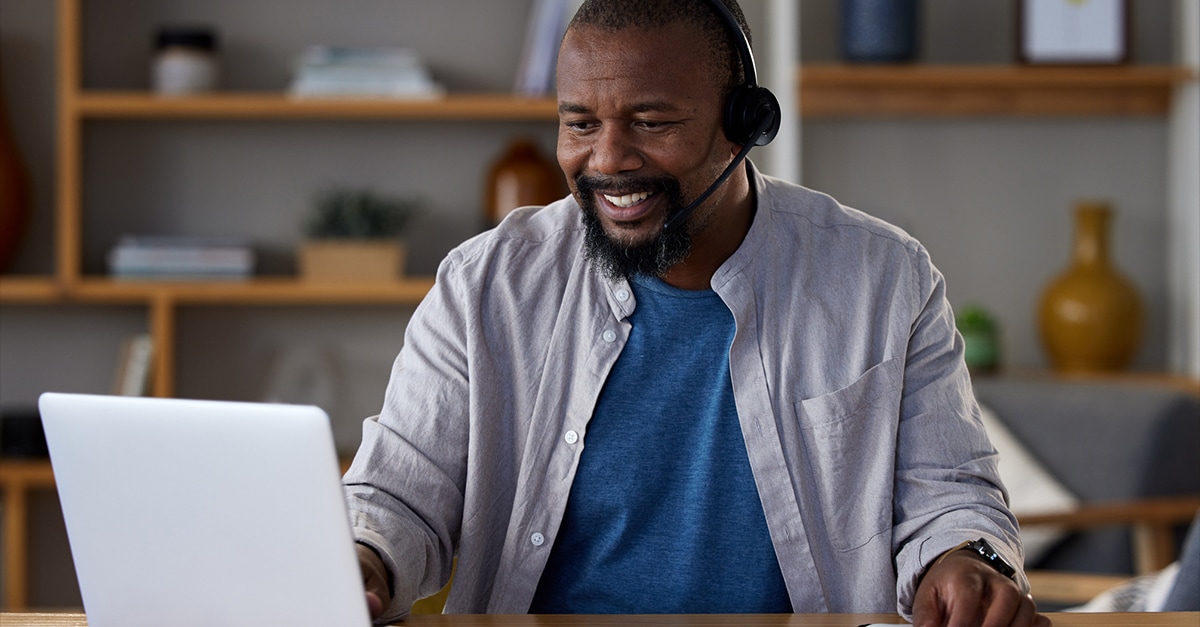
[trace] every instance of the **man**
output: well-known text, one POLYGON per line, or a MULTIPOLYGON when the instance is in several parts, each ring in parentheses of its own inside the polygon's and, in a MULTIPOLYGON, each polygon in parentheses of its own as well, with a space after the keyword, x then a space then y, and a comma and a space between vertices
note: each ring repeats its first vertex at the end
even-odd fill
MULTIPOLYGON (((710 188, 742 148, 724 132, 724 101, 743 78, 735 44, 710 2, 698 0, 588 0, 567 30, 558 61, 559 158, 573 195, 548 206, 516 211, 497 228, 458 247, 441 265, 435 286, 412 319, 379 416, 365 421, 363 445, 345 479, 372 615, 393 620, 444 584, 458 556, 448 612, 899 612, 920 624, 1048 625, 1035 609, 1022 574, 1004 575, 980 555, 1019 565, 1020 544, 971 390, 943 283, 922 247, 904 233, 820 194, 760 175, 747 161, 697 206, 678 230, 663 225, 710 188)), ((740 8, 728 1, 744 31, 740 8)))

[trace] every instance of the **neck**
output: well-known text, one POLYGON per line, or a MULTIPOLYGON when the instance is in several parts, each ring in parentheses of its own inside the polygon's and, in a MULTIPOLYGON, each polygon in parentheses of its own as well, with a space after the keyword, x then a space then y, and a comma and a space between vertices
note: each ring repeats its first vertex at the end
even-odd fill
POLYGON ((668 284, 681 289, 695 290, 710 289, 712 277, 719 268, 740 246, 750 228, 755 208, 755 200, 751 190, 747 169, 743 164, 709 200, 717 203, 712 213, 712 219, 700 230, 692 234, 692 251, 685 260, 669 269, 661 278, 668 284))

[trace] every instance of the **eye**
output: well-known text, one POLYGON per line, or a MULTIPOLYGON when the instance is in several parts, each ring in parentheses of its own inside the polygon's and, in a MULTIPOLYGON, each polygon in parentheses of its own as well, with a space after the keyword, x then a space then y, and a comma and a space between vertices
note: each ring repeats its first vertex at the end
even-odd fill
POLYGON ((561 125, 565 128, 577 134, 581 133, 585 133, 595 128, 597 125, 595 121, 584 119, 561 119, 561 125))
POLYGON ((670 121, 647 119, 643 119, 639 120, 634 120, 634 127, 647 131, 654 132, 660 132, 666 130, 674 125, 674 122, 670 121))

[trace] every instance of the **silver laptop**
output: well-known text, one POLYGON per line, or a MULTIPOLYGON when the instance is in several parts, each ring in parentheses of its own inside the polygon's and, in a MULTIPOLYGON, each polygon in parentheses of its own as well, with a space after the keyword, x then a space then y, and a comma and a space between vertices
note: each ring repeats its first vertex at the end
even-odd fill
POLYGON ((328 417, 317 407, 307 406, 45 393, 38 401, 85 610, 91 627, 155 625, 254 626, 270 625, 315 626, 370 624, 328 417))

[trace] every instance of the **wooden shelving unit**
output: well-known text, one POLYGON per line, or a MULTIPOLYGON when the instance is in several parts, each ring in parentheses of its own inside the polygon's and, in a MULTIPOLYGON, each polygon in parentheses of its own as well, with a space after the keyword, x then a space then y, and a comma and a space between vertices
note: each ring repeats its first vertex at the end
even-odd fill
POLYGON ((461 122, 484 121, 554 120, 558 117, 554 99, 517 98, 504 94, 458 94, 442 98, 409 100, 296 98, 285 94, 237 92, 193 97, 161 97, 143 92, 82 92, 73 103, 77 117, 88 119, 140 119, 145 120, 178 118, 197 119, 353 119, 447 121, 461 122))
POLYGON ((503 94, 456 94, 444 98, 407 100, 294 98, 282 93, 231 92, 191 97, 163 97, 144 91, 83 90, 82 86, 82 0, 58 0, 58 143, 57 182, 58 196, 55 239, 56 269, 54 277, 0 279, 0 302, 30 304, 88 303, 93 304, 145 304, 156 351, 151 393, 161 397, 174 395, 174 337, 176 308, 192 304, 253 305, 362 305, 385 304, 414 305, 424 297, 432 285, 432 277, 418 277, 396 282, 365 284, 316 284, 289 277, 266 277, 243 281, 196 282, 122 281, 85 274, 82 267, 83 215, 83 126, 89 122, 115 119, 141 121, 172 119, 203 120, 345 120, 480 122, 529 121, 552 122, 557 116, 554 100, 519 98, 503 94))
POLYGON ((1169 110, 1173 87, 1178 83, 1197 79, 1189 70, 1172 67, 1150 66, 1089 67, 1048 67, 1008 65, 954 66, 805 65, 796 73, 802 117, 819 118, 926 117, 999 116, 1009 117, 1060 116, 1165 116, 1169 110))
MULTIPOLYGON (((130 305, 146 307, 148 326, 156 348, 150 387, 153 395, 167 397, 175 394, 176 348, 176 321, 179 308, 197 305, 247 306, 256 305, 281 306, 416 305, 433 286, 433 277, 412 277, 399 281, 376 283, 317 283, 290 277, 258 277, 243 281, 131 281, 83 273, 82 248, 85 205, 82 192, 84 124, 108 120, 148 121, 177 119, 270 121, 275 120, 431 122, 552 122, 557 119, 555 100, 519 98, 504 94, 458 94, 431 100, 334 99, 297 99, 281 93, 234 92, 183 98, 163 98, 147 92, 82 89, 82 0, 57 0, 57 202, 55 220, 55 269, 52 276, 0 276, 0 304, 7 306, 130 305)), ((15 611, 27 606, 27 504, 30 491, 53 489, 53 472, 47 461, 9 462, 0 462, 0 497, 4 512, 4 607, 15 611)))
POLYGON ((53 472, 48 461, 0 461, 0 508, 2 512, 4 558, 5 594, 8 609, 23 609, 28 591, 28 582, 25 574, 28 557, 28 525, 29 495, 32 491, 54 489, 53 472))

